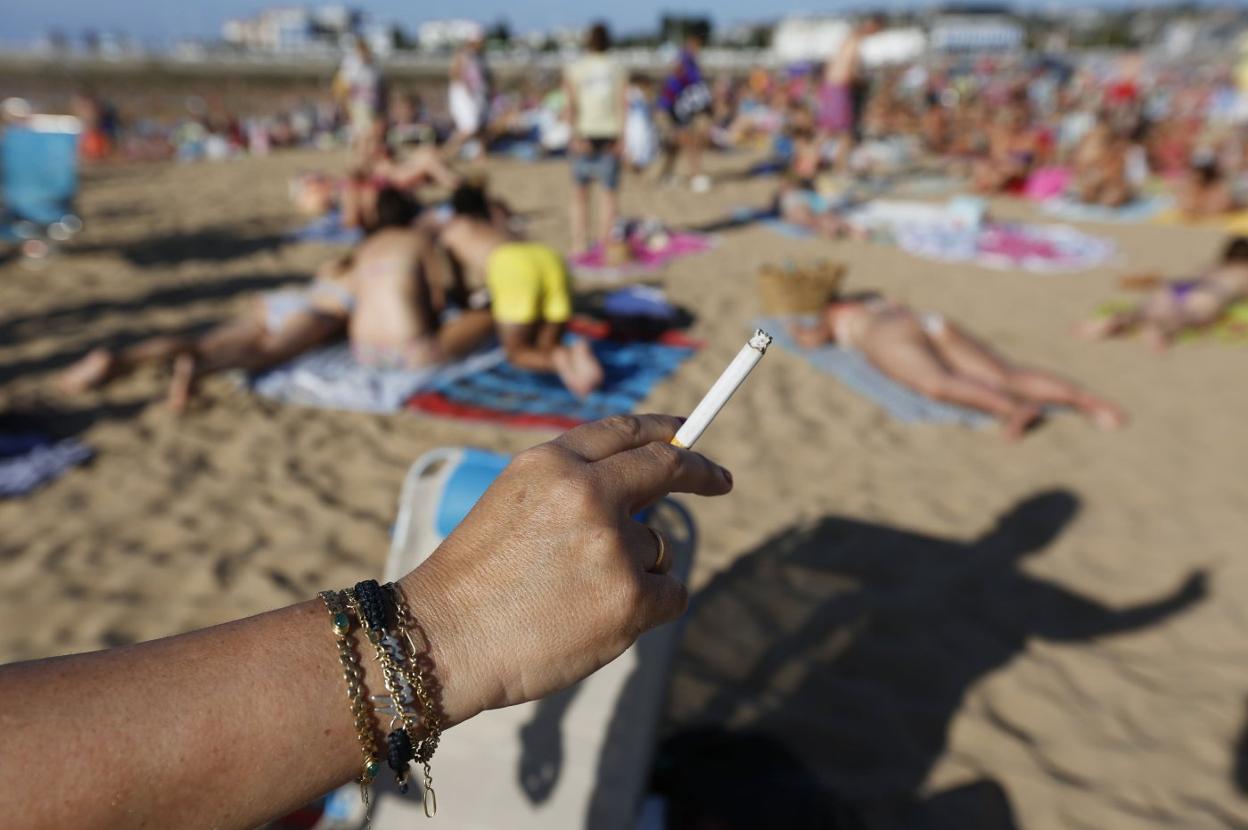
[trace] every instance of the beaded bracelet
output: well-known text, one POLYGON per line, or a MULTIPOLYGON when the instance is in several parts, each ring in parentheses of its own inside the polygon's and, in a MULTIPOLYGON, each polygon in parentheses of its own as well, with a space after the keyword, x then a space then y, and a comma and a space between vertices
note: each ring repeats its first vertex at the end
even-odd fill
POLYGON ((363 766, 359 780, 363 802, 367 808, 369 804, 369 788, 379 769, 378 749, 368 703, 363 691, 363 673, 352 644, 351 636, 352 620, 342 592, 324 591, 319 594, 330 615, 357 734, 363 756, 363 766))
POLYGON ((408 765, 413 757, 412 742, 419 733, 419 716, 410 710, 415 701, 411 682, 402 666, 402 650, 396 635, 386 630, 386 623, 389 617, 385 596, 376 582, 369 580, 358 584, 345 592, 350 606, 362 621, 382 672, 383 684, 389 696, 392 713, 391 728, 396 719, 401 726, 387 733, 387 761, 395 773, 396 782, 401 792, 406 793, 408 786, 408 765), (405 734, 406 740, 397 736, 400 732, 405 734))

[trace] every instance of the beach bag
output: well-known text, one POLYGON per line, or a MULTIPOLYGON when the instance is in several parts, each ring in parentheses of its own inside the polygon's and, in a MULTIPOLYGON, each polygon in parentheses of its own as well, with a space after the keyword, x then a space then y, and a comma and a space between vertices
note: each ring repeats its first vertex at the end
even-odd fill
POLYGON ((793 316, 817 314, 838 296, 846 271, 844 264, 825 261, 820 261, 811 266, 800 268, 791 266, 782 268, 774 265, 765 265, 759 270, 758 278, 762 307, 768 316, 793 316))

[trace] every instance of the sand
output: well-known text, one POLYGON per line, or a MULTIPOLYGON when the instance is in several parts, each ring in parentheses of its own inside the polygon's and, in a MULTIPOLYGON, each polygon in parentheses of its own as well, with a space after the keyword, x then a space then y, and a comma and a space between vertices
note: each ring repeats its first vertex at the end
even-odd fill
MULTIPOLYGON (((691 332, 711 344, 646 402, 649 410, 686 413, 739 347, 757 307, 755 271, 763 262, 829 257, 850 265, 850 287, 874 287, 952 315, 1018 359, 1063 370, 1128 407, 1134 422, 1120 434, 1103 434, 1073 415, 1058 415, 1014 447, 989 430, 900 425, 791 354, 774 352, 698 447, 736 472, 737 492, 719 501, 687 500, 702 533, 689 614, 663 735, 705 725, 756 736, 756 761, 736 770, 731 798, 781 809, 793 793, 834 792, 836 806, 870 826, 1089 828, 1248 826, 1248 801, 1234 784, 1248 688, 1248 569, 1242 556, 1248 525, 1245 349, 1193 344, 1156 357, 1137 342, 1088 345, 1068 336, 1070 326, 1113 291, 1128 267, 1178 274, 1210 259, 1221 241, 1216 233, 1178 228, 1096 227, 1122 244, 1123 262, 1091 273, 1043 276, 928 263, 883 245, 787 240, 755 227, 725 232, 713 252, 671 265, 660 281, 696 318, 691 332), (788 765, 782 781, 767 776, 769 754, 788 765)), ((427 448, 460 443, 513 452, 550 435, 404 416, 380 417, 282 407, 252 398, 224 378, 209 381, 199 402, 179 421, 161 406, 165 378, 142 372, 98 394, 69 399, 50 390, 49 377, 91 347, 207 325, 241 309, 257 291, 304 280, 328 250, 280 242, 293 223, 285 183, 298 169, 345 165, 338 157, 297 153, 216 164, 106 168, 86 174, 81 202, 88 230, 43 271, 0 265, 0 410, 38 410, 52 427, 91 443, 99 458, 30 498, 0 502, 0 661, 44 657, 162 636, 273 608, 381 571, 404 468, 427 448)), ((489 163, 494 186, 527 215, 533 236, 565 247, 567 176, 563 164, 489 163)), ((710 196, 631 183, 623 196, 626 212, 694 224, 767 199, 771 181, 722 182, 710 196)), ((721 173, 746 166, 740 155, 715 159, 721 173)), ((1003 215, 1035 216, 1027 205, 1002 204, 1003 215)))

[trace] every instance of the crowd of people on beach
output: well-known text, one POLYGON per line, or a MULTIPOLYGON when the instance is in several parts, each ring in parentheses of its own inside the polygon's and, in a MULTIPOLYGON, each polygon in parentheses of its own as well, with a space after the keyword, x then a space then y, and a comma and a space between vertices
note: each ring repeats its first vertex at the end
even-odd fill
MULTIPOLYGON (((776 196, 764 213, 831 240, 865 233, 845 217, 856 186, 939 169, 981 196, 1032 193, 1113 209, 1142 198, 1157 181, 1168 182, 1180 217, 1199 221, 1236 212, 1248 171, 1242 150, 1247 107, 1229 75, 1147 66, 1136 59, 1080 67, 1052 58, 868 68, 862 44, 884 28, 883 17, 864 16, 827 62, 774 71, 758 68, 741 77, 707 75, 699 62, 708 33, 689 29, 668 73, 659 82, 633 74, 614 56, 608 27, 595 24, 561 78, 517 90, 501 90, 487 66, 483 29, 469 36, 449 64, 446 119, 439 120, 419 99, 389 88, 381 67, 361 40, 346 56, 332 86, 333 107, 312 107, 288 125, 296 142, 325 130, 345 129, 354 161, 347 176, 310 172, 294 182, 291 195, 304 215, 327 216, 363 237, 350 252, 326 264, 306 289, 267 294, 248 313, 197 338, 160 338, 117 352, 96 349, 62 376, 63 388, 80 393, 151 361, 173 366, 169 403, 181 412, 201 376, 228 368, 259 372, 344 336, 361 365, 412 370, 458 359, 497 339, 516 368, 557 374, 568 390, 583 398, 603 383, 603 371, 588 344, 567 334, 573 307, 573 281, 562 253, 524 237, 506 203, 463 165, 519 136, 533 139, 543 154, 567 154, 573 182, 570 216, 572 255, 597 248, 609 259, 624 242, 630 225, 620 214, 619 191, 627 177, 649 169, 659 184, 685 183, 697 194, 713 188, 703 158, 715 149, 752 147, 771 159, 750 172, 778 177, 776 196)), ((881 372, 922 394, 1000 417, 1011 437, 1020 436, 1048 404, 1073 406, 1107 429, 1126 422, 1120 408, 1054 375, 1013 366, 945 317, 873 297, 837 301, 792 333, 807 348, 830 342, 863 352, 881 372)), ((1143 304, 1079 325, 1078 334, 1096 339, 1142 328, 1159 348, 1186 330, 1210 324, 1247 295, 1241 238, 1207 275, 1162 286, 1143 304)), ((109 110, 87 96, 74 101, 89 135, 109 129, 109 110)))
POLYGON ((616 157, 625 171, 650 169, 660 181, 674 181, 682 160, 684 180, 698 193, 712 186, 703 169, 704 153, 718 149, 767 148, 786 175, 782 207, 795 220, 840 234, 841 229, 810 214, 820 172, 891 175, 936 168, 967 178, 971 189, 982 194, 1061 194, 1077 202, 1117 208, 1145 196, 1160 178, 1184 219, 1208 219, 1248 208, 1248 158, 1242 149, 1248 100, 1232 71, 1147 64, 1138 58, 1076 63, 1057 57, 950 59, 895 66, 867 67, 861 45, 882 30, 886 20, 875 15, 864 18, 828 60, 710 76, 700 63, 708 32, 690 28, 668 73, 630 72, 612 56, 607 28, 596 27, 563 76, 538 72, 504 85, 496 81, 488 63, 483 28, 470 35, 451 60, 444 107, 391 83, 363 40, 358 40, 342 62, 327 98, 301 97, 275 113, 239 117, 213 99, 188 98, 183 117, 161 123, 139 119, 127 124, 115 107, 85 87, 73 97, 72 110, 84 124, 83 157, 172 157, 189 160, 347 142, 361 161, 415 147, 437 147, 443 159, 472 159, 490 151, 532 158, 562 153, 582 159, 580 168, 612 184, 616 157))

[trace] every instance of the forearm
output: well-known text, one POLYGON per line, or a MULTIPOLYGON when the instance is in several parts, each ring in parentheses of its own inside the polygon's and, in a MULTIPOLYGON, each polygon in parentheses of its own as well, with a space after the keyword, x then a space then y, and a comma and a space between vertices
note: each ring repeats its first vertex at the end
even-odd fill
MULTIPOLYGON (((0 696, 6 701, 0 717, 0 774, 10 785, 0 789, 0 814, 16 819, 15 826, 36 828, 89 827, 254 827, 292 810, 359 775, 362 759, 328 614, 319 599, 209 629, 126 648, 0 668, 0 696)), ((442 667, 452 662, 440 653, 442 618, 425 599, 420 577, 413 573, 405 588, 415 613, 427 630, 443 687, 446 726, 469 716, 455 685, 442 676, 442 667)), ((367 649, 359 653, 371 694, 378 692, 377 672, 367 649)))

